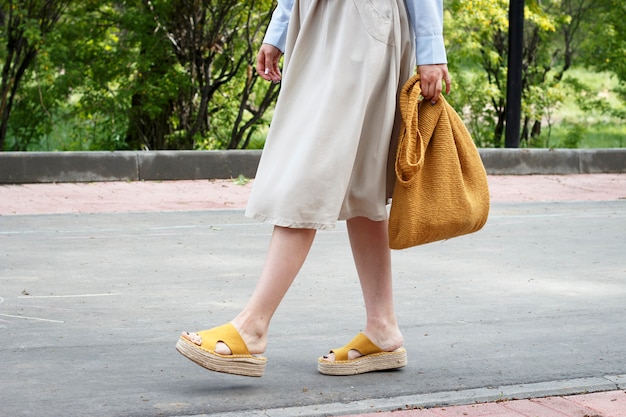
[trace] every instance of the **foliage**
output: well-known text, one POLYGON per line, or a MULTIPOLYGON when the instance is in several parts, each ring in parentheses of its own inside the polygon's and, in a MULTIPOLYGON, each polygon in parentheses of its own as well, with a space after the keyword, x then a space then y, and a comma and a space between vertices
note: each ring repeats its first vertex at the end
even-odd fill
POLYGON ((224 1, 220 0, 109 0, 105 1, 83 0, 69 4, 48 35, 47 49, 39 48, 27 66, 30 70, 16 91, 19 96, 10 119, 9 129, 10 142, 3 148, 11 150, 49 149, 72 150, 239 148, 248 146, 254 132, 268 121, 263 118, 278 93, 278 86, 260 82, 254 68, 257 51, 273 5, 271 0, 224 1))
MULTIPOLYGON (((608 2, 614 2, 618 0, 526 0, 523 61, 522 145, 533 146, 544 141, 543 128, 548 126, 548 138, 558 109, 571 91, 572 86, 563 84, 563 77, 579 59, 581 63, 585 62, 584 54, 590 51, 583 46, 596 43, 594 37, 586 36, 600 27, 596 9, 608 2)), ((453 74, 457 74, 457 89, 452 98, 454 103, 463 103, 468 124, 479 146, 502 146, 506 112, 506 81, 508 57, 508 0, 450 0, 446 28, 449 47, 449 55, 455 58, 450 64, 453 74)), ((621 29, 616 29, 610 37, 614 40, 618 38, 615 34, 621 29)), ((623 48, 621 58, 625 61, 623 48)))
POLYGON ((233 183, 237 185, 243 186, 249 183, 250 181, 250 179, 249 179, 242 174, 240 174, 237 178, 233 180, 233 183))
MULTIPOLYGON (((0 57, 2 61, 2 73, 0 83, 0 149, 4 149, 8 127, 9 118, 16 100, 20 100, 19 93, 20 85, 27 76, 27 72, 39 53, 43 56, 42 62, 47 70, 45 56, 52 47, 49 36, 69 1, 63 0, 41 0, 19 1, 3 0, 0 9, 0 42, 3 47, 0 51, 0 57)), ((31 96, 30 106, 38 97, 31 96)), ((43 101, 40 94, 39 100, 43 101)))
MULTIPOLYGON (((0 150, 224 149, 262 148, 279 85, 263 82, 254 69, 256 55, 275 0, 2 0, 0 11, 0 150)), ((617 129, 608 136, 617 137, 626 114, 626 2, 619 0, 526 0, 523 62, 522 146, 586 146, 585 137, 594 135, 601 125, 617 129), (589 80, 574 69, 586 67, 594 72, 589 80), (617 81, 598 88, 607 77, 617 81), (576 106, 576 117, 570 117, 571 106, 576 106)), ((509 0, 444 0, 447 48, 454 81, 450 102, 462 113, 478 146, 501 147, 505 127, 509 0)))
POLYGON ((581 42, 581 61, 590 67, 600 71, 609 71, 615 74, 622 82, 626 82, 626 28, 624 24, 626 20, 626 2, 619 0, 600 0, 595 8, 591 9, 590 13, 586 16, 585 27, 587 34, 592 32, 593 36, 585 36, 581 42))

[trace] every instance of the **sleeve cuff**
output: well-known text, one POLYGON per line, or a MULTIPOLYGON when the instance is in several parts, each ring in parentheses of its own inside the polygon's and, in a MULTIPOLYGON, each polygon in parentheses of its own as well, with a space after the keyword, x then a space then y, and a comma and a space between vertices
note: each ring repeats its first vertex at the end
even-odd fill
POLYGON ((279 22, 271 21, 266 32, 263 42, 275 46, 283 52, 285 51, 286 41, 286 36, 287 32, 286 27, 282 28, 279 22))
POLYGON ((430 36, 416 36, 416 65, 447 64, 447 57, 443 35, 434 35, 430 36))
POLYGON ((292 2, 279 2, 278 5, 273 14, 264 37, 263 43, 271 44, 279 49, 283 52, 285 51, 287 34, 292 4, 292 2))

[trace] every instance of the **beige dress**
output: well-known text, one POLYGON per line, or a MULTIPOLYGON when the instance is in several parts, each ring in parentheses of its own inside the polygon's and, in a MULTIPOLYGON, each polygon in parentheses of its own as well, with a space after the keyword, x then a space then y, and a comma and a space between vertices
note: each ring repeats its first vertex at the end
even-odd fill
POLYGON ((393 163, 395 144, 391 143, 392 133, 398 125, 396 106, 398 89, 411 76, 414 66, 413 38, 403 0, 296 0, 292 9, 287 37, 281 91, 246 210, 246 216, 286 227, 301 228, 332 229, 337 221, 362 216, 378 221, 387 219, 386 203, 391 191, 393 163))

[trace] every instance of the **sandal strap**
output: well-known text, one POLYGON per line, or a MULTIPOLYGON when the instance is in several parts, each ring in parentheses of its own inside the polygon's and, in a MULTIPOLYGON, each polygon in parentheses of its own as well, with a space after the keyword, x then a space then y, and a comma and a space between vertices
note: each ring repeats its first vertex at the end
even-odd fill
POLYGON ((201 347, 207 351, 214 352, 216 344, 219 342, 226 344, 231 351, 233 355, 250 355, 247 346, 238 331, 231 323, 228 323, 211 329, 198 332, 198 335, 202 338, 202 343, 201 347))
POLYGON ((360 332, 356 337, 352 339, 349 343, 342 347, 341 348, 333 349, 330 352, 335 354, 335 361, 344 361, 348 360, 348 352, 351 350, 355 350, 359 352, 363 356, 383 352, 383 350, 373 343, 367 336, 360 332))

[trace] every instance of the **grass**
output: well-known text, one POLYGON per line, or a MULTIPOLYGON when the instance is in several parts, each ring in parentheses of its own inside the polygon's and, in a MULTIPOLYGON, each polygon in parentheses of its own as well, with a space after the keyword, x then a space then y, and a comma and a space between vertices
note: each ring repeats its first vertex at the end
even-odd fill
POLYGON ((568 71, 567 76, 575 79, 586 87, 591 94, 584 104, 592 104, 583 110, 577 102, 577 97, 570 94, 554 113, 551 129, 544 128, 542 142, 544 147, 585 148, 620 148, 626 146, 626 120, 614 115, 619 112, 624 112, 624 104, 615 91, 619 84, 619 80, 614 76, 608 73, 597 73, 585 69, 575 68, 568 71), (550 129, 549 138, 546 133, 550 129))
POLYGON ((586 149, 593 148, 621 148, 626 146, 626 125, 623 123, 595 123, 586 125, 576 124, 563 123, 552 127, 552 131, 549 140, 544 139, 542 147, 557 148, 582 148, 586 149))

